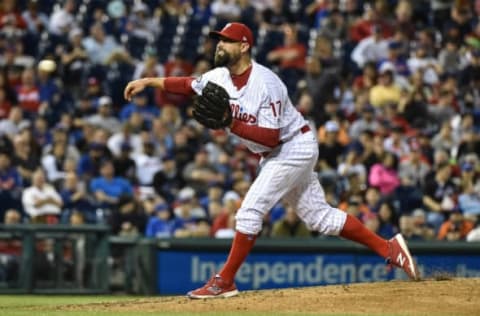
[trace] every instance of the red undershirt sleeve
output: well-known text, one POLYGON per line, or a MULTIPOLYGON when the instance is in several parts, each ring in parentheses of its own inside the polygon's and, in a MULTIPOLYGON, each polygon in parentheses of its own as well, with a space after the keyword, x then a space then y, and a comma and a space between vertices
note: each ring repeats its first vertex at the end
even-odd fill
POLYGON ((272 148, 276 146, 280 143, 279 138, 280 134, 280 130, 252 125, 249 125, 239 120, 234 119, 231 129, 231 132, 242 138, 261 144, 268 147, 272 148))
POLYGON ((191 84, 194 79, 195 78, 187 77, 169 77, 165 79, 164 84, 164 89, 166 92, 178 94, 188 95, 192 95, 194 94, 194 90, 192 89, 191 84))

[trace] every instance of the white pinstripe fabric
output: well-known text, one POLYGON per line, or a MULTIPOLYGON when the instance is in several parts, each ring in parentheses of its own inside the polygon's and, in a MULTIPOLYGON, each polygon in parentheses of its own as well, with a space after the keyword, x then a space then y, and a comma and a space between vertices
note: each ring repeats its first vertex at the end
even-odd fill
POLYGON ((259 174, 250 188, 236 216, 236 230, 246 234, 256 234, 261 230, 263 217, 281 198, 285 198, 289 204, 295 208, 300 218, 305 221, 308 227, 323 234, 336 235, 342 230, 347 215, 342 211, 328 205, 325 200, 324 192, 313 169, 318 157, 318 149, 316 140, 312 132, 303 134, 300 133, 284 144, 278 147, 267 157, 261 161, 259 174))

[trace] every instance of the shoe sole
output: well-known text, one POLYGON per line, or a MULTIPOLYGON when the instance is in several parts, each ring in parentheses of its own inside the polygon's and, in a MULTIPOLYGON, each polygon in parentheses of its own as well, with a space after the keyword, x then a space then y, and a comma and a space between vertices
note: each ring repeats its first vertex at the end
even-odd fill
POLYGON ((227 298, 235 296, 239 294, 239 291, 237 290, 233 290, 231 291, 226 292, 216 295, 197 295, 189 293, 187 295, 188 298, 193 299, 206 299, 223 298, 227 298))
POLYGON ((413 279, 413 280, 417 281, 420 280, 420 279, 417 266, 414 261, 412 257, 404 239, 402 235, 397 235, 395 238, 406 255, 410 263, 410 270, 413 271, 414 276, 413 279))

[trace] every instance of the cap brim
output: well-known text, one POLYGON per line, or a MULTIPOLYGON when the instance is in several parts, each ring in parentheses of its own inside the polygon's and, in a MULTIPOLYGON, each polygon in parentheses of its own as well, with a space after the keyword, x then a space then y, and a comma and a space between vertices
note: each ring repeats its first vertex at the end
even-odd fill
POLYGON ((210 31, 208 35, 211 38, 216 39, 225 38, 233 41, 237 41, 237 40, 227 36, 218 31, 210 31))
POLYGON ((216 39, 220 37, 221 35, 221 33, 217 31, 210 31, 208 34, 209 37, 212 38, 216 39))

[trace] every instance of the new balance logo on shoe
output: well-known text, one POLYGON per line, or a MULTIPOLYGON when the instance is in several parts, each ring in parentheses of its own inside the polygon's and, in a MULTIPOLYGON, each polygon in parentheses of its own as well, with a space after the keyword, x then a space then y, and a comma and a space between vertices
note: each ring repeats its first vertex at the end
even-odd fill
POLYGON ((397 256, 397 261, 399 265, 403 267, 404 263, 405 263, 406 259, 402 254, 403 253, 399 253, 398 258, 397 256))

